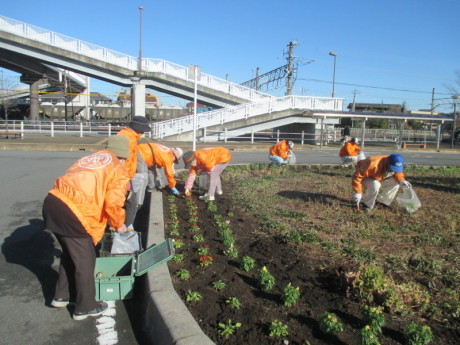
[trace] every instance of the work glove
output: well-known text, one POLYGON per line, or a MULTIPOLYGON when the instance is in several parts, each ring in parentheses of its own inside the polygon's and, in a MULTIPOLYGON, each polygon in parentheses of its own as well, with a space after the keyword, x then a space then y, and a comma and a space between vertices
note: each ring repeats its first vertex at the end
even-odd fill
POLYGON ((359 204, 361 200, 362 196, 362 194, 360 193, 356 193, 353 195, 353 199, 355 203, 359 204))
POLYGON ((185 195, 187 196, 191 196, 191 190, 189 189, 185 189, 185 195))
POLYGON ((127 232, 128 230, 128 229, 124 223, 122 226, 117 229, 116 228, 116 232, 121 234, 127 232))
POLYGON ((400 186, 404 188, 412 188, 412 185, 407 181, 400 181, 400 186))
POLYGON ((178 196, 180 194, 178 190, 174 187, 175 188, 171 188, 171 192, 175 195, 178 196))

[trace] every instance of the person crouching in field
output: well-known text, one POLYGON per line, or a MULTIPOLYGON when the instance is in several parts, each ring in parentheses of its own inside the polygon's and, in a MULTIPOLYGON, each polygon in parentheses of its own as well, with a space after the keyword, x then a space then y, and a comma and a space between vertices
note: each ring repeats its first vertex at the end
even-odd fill
POLYGON ((358 157, 361 151, 363 150, 357 145, 358 143, 358 139, 354 137, 350 140, 344 143, 344 144, 341 148, 339 154, 340 159, 341 157, 342 163, 343 165, 347 166, 351 164, 355 165, 358 161, 358 157))
POLYGON ((195 151, 189 151, 183 154, 182 158, 185 164, 185 169, 189 169, 189 174, 185 186, 185 193, 187 196, 191 195, 191 190, 196 176, 199 171, 203 172, 209 176, 209 181, 208 190, 206 194, 199 197, 202 200, 215 200, 215 192, 219 195, 223 195, 221 180, 220 176, 231 160, 231 155, 228 149, 221 147, 213 147, 209 148, 206 148, 195 151))

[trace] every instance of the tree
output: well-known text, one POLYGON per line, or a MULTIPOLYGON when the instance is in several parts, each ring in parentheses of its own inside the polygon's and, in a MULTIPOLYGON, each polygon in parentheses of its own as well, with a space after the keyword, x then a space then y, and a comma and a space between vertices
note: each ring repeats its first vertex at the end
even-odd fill
POLYGON ((6 121, 6 131, 7 133, 9 128, 8 121, 8 112, 12 105, 16 103, 16 99, 13 97, 20 92, 17 88, 18 84, 14 80, 14 79, 8 76, 4 77, 2 72, 2 77, 0 81, 0 103, 3 109, 4 117, 6 121))

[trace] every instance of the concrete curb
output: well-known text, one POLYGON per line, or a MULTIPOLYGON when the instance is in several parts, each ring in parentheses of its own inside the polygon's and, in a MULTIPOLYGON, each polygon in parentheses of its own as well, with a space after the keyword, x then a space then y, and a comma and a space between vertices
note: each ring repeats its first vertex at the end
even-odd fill
MULTIPOLYGON (((144 328, 147 332, 152 344, 170 345, 212 345, 216 344, 205 335, 176 292, 173 286, 167 265, 164 264, 147 273, 147 281, 145 285, 145 290, 146 302, 144 320, 145 318, 144 328)), ((164 228, 163 203, 162 193, 154 190, 151 194, 147 240, 147 247, 164 240, 164 228)))

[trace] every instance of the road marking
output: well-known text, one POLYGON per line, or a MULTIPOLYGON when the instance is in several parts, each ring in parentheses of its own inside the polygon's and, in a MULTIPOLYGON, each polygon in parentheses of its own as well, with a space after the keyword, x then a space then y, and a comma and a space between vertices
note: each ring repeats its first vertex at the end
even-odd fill
POLYGON ((99 345, 113 345, 118 344, 118 334, 116 330, 116 323, 114 318, 116 315, 115 301, 105 301, 108 305, 107 309, 98 319, 97 317, 96 325, 98 332, 97 340, 99 345))

